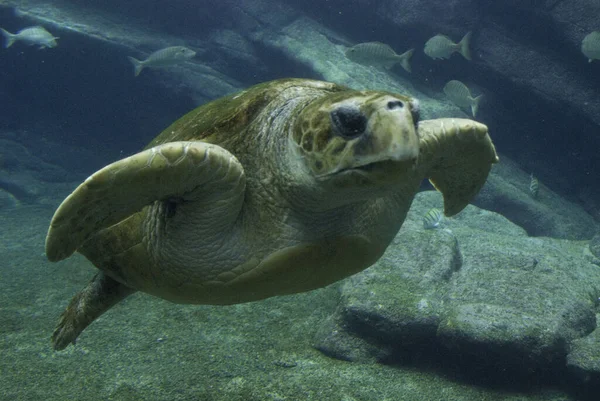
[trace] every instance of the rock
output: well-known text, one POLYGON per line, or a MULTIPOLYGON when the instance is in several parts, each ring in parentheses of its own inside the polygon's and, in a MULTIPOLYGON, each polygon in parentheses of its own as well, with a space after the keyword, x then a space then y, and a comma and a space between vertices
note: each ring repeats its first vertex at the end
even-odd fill
POLYGON ((492 171, 485 185, 473 202, 476 206, 490 210, 501 214, 525 229, 530 236, 544 236, 567 239, 580 240, 592 238, 597 229, 597 224, 592 216, 587 213, 581 206, 565 199, 539 181, 540 188, 538 196, 534 198, 529 191, 530 175, 522 170, 518 165, 507 157, 501 155, 501 162, 493 166, 492 171))
POLYGON ((353 62, 346 58, 345 53, 347 47, 339 43, 335 33, 307 18, 298 18, 288 25, 282 28, 279 34, 271 34, 261 38, 265 44, 310 67, 310 69, 319 75, 314 77, 341 84, 357 89, 385 90, 409 95, 419 99, 422 119, 436 118, 453 114, 457 115, 466 116, 459 108, 448 101, 435 100, 420 91, 411 84, 408 77, 398 75, 370 66, 364 66, 353 62))
MULTIPOLYGON (((600 329, 596 328, 591 334, 583 338, 574 340, 571 344, 569 353, 567 357, 567 366, 574 378, 575 384, 582 387, 591 387, 591 391, 595 390, 597 395, 600 391, 600 329)), ((600 297, 600 290, 595 295, 600 297)), ((600 298, 595 304, 600 304, 600 298)))
POLYGON ((600 234, 596 233, 592 238, 588 244, 589 250, 594 257, 599 258, 600 258, 600 234))
MULTIPOLYGON (((246 74, 250 75, 265 74, 266 67, 260 58, 255 47, 248 39, 238 32, 228 29, 221 29, 213 32, 210 36, 209 42, 217 53, 223 57, 222 70, 232 76, 237 74, 241 76, 237 80, 248 80, 243 78, 246 74), (252 66, 252 68, 240 68, 240 66, 252 66)), ((208 51, 201 56, 206 60, 209 55, 208 51)))
MULTIPOLYGON (((11 135, 3 134, 0 138, 0 207, 5 208, 17 207, 22 204, 45 204, 55 206, 64 197, 64 193, 74 188, 74 182, 78 182, 85 177, 78 173, 71 172, 57 165, 49 163, 32 153, 32 151, 17 141, 1 138, 11 135)), ((60 148, 64 158, 71 154, 67 145, 61 146, 53 144, 60 148)), ((39 139, 39 143, 33 144, 32 149, 37 149, 38 145, 42 147, 46 141, 39 139)))
POLYGON ((549 372, 561 374, 566 371, 565 360, 576 340, 587 339, 597 328, 594 283, 600 283, 600 270, 583 255, 584 244, 580 242, 528 237, 524 230, 495 213, 469 206, 456 217, 444 219, 440 229, 423 230, 422 217, 430 207, 441 207, 441 196, 429 190, 417 196, 402 229, 381 260, 365 271, 349 278, 342 287, 340 305, 316 337, 316 346, 325 353, 344 359, 362 361, 376 360, 385 361, 416 350, 440 350, 446 361, 458 358, 463 363, 489 369, 505 369, 512 372, 549 372))
POLYGON ((4 188, 2 183, 0 180, 0 209, 8 209, 16 207, 20 205, 20 202, 18 198, 10 192, 4 188))

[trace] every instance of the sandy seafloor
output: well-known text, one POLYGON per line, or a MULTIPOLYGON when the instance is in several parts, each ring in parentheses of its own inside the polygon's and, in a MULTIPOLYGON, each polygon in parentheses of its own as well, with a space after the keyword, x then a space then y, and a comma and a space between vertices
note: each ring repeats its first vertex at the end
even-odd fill
POLYGON ((76 346, 60 352, 53 351, 50 345, 50 335, 59 316, 71 296, 89 280, 94 271, 90 263, 78 255, 56 264, 49 263, 44 256, 44 238, 53 209, 46 206, 20 206, 0 211, 0 353, 0 400, 157 400, 173 401, 182 400, 339 400, 571 400, 568 396, 552 389, 536 389, 526 392, 479 386, 414 366, 392 366, 346 362, 326 357, 312 346, 314 335, 321 322, 336 306, 338 291, 335 285, 305 294, 273 298, 265 301, 225 307, 177 305, 140 293, 133 295, 97 320, 81 336, 76 346))

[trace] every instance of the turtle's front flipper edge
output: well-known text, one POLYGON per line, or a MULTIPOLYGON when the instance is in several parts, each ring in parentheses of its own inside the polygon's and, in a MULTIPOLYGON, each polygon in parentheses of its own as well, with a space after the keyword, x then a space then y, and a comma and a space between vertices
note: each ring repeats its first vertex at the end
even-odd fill
POLYGON ((74 343, 79 334, 92 322, 111 307, 136 291, 99 272, 88 284, 88 285, 75 295, 61 316, 58 324, 51 338, 54 350, 61 350, 67 347, 70 343, 74 343))
MULTIPOLYGON (((183 142, 166 143, 143 151, 109 165, 90 176, 65 199, 56 211, 50 224, 46 240, 46 256, 51 261, 61 260, 69 256, 78 249, 84 242, 101 229, 109 227, 138 212, 154 201, 192 196, 195 200, 215 194, 231 194, 228 206, 232 208, 241 208, 245 184, 245 176, 242 166, 235 156, 220 146, 197 141, 183 142)), ((232 212, 227 215, 238 215, 232 212)))
POLYGON ((433 186, 443 194, 444 202, 444 211, 447 216, 453 216, 462 210, 481 189, 487 178, 493 164, 499 160, 492 142, 488 134, 488 129, 485 125, 469 119, 447 118, 421 121, 419 125, 420 148, 419 165, 425 177, 429 178, 433 186))

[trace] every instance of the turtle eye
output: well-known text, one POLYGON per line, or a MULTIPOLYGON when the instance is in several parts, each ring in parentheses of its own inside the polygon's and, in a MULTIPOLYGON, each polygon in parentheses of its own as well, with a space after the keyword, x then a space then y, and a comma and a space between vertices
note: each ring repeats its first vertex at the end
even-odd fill
POLYGON ((353 139, 363 134, 367 125, 367 119, 358 108, 349 106, 341 106, 331 112, 330 114, 335 133, 345 139, 353 139))

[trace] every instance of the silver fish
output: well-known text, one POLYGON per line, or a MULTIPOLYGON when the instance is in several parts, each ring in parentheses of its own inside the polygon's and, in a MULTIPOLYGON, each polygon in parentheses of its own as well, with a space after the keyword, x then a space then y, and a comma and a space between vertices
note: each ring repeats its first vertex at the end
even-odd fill
POLYGON ((448 59, 453 53, 458 52, 468 60, 471 60, 470 47, 470 43, 472 32, 467 32, 460 42, 455 43, 446 35, 439 34, 429 39, 426 43, 424 49, 425 54, 433 59, 448 59))
POLYGON ((6 40, 5 44, 5 48, 8 48, 18 41, 23 42, 29 45, 37 45, 41 48, 52 48, 57 46, 56 40, 60 38, 54 36, 41 26, 32 26, 18 31, 15 35, 1 28, 0 29, 6 40))
POLYGON ((389 69, 398 63, 408 72, 411 72, 410 59, 415 49, 410 49, 399 56, 389 45, 379 42, 367 42, 358 44, 348 49, 345 53, 346 57, 352 61, 360 64, 372 66, 382 66, 389 69))
POLYGON ((424 215, 423 220, 423 225, 424 229, 432 229, 439 228, 444 218, 443 214, 440 209, 432 208, 424 215))
POLYGON ((600 61, 600 32, 594 31, 589 34, 582 40, 581 49, 582 53, 588 58, 588 62, 592 62, 595 59, 600 61))
POLYGON ((537 178, 531 172, 530 178, 529 191, 531 195, 534 199, 538 197, 539 193, 539 182, 537 178))
POLYGON ((174 46, 162 49, 150 54, 150 56, 144 60, 139 60, 133 57, 128 57, 134 66, 134 70, 135 76, 138 76, 144 68, 150 68, 170 66, 181 63, 192 58, 196 55, 196 52, 183 46, 174 46))
POLYGON ((473 117, 477 117, 476 116, 480 102, 484 95, 480 95, 474 98, 472 96, 469 89, 465 84, 460 81, 456 80, 451 80, 444 86, 443 90, 447 97, 455 104, 460 107, 465 108, 470 108, 473 117))

